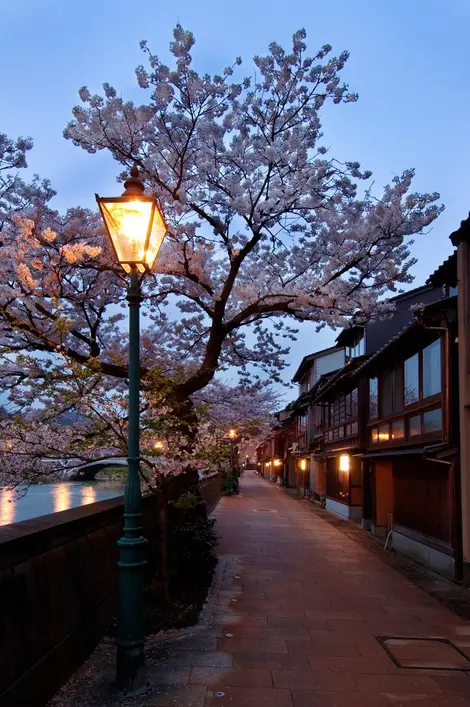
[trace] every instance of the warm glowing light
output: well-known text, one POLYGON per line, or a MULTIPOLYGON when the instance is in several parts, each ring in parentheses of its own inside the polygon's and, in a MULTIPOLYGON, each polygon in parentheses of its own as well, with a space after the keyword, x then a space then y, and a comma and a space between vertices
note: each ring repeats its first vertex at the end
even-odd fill
POLYGON ((89 486, 83 485, 81 491, 81 497, 82 505, 93 503, 96 501, 96 491, 93 486, 89 486))
POLYGON ((14 493, 13 489, 2 489, 0 492, 0 526, 9 524, 14 522, 15 518, 15 510, 14 493))
POLYGON ((164 445, 163 441, 159 440, 157 440, 154 444, 154 449, 158 451, 159 451, 163 450, 164 446, 164 445))
POLYGON ((227 435, 232 439, 236 438, 237 434, 237 430, 232 428, 227 435))
POLYGON ((66 482, 58 484, 53 491, 53 500, 54 512, 66 510, 71 507, 71 492, 66 482))
POLYGON ((306 471, 307 469, 307 460, 305 459, 301 459, 300 462, 300 468, 302 471, 306 471))
POLYGON ((153 198, 136 196, 131 198, 125 197, 106 199, 97 198, 100 209, 119 262, 126 272, 131 272, 133 264, 140 273, 152 269, 166 233, 166 225, 153 198))
POLYGON ((279 459, 275 459, 274 462, 274 466, 278 467, 282 465, 282 461, 279 459))
POLYGON ((343 472, 349 472, 350 470, 350 459, 349 455, 341 455, 339 458, 339 470, 343 472))
POLYGON ((388 441, 389 439, 389 433, 387 432, 379 432, 378 437, 379 441, 388 441))

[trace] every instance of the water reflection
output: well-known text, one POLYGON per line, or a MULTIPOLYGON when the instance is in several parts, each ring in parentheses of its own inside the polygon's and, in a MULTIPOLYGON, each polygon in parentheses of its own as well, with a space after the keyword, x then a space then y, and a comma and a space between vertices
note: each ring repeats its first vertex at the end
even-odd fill
POLYGON ((0 494, 0 525, 4 525, 12 523, 14 521, 15 515, 14 490, 10 489, 3 489, 0 494))
POLYGON ((85 505, 96 501, 96 489, 92 486, 87 485, 82 487, 81 492, 81 505, 85 505))
POLYGON ((69 486, 66 482, 62 484, 57 484, 53 491, 53 508, 54 512, 66 510, 71 507, 71 491, 69 486))
POLYGON ((0 487, 0 526, 37 517, 114 497, 123 496, 123 485, 107 482, 56 482, 52 483, 32 485, 27 488, 19 488, 19 492, 0 487))

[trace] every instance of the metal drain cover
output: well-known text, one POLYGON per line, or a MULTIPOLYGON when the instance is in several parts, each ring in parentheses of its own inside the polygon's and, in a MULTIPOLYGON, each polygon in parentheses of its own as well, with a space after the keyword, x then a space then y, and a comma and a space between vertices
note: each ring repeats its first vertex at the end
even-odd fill
POLYGON ((470 658, 458 647, 449 640, 441 638, 411 637, 397 637, 377 636, 376 638, 397 667, 407 669, 422 669, 464 671, 470 670, 470 658))

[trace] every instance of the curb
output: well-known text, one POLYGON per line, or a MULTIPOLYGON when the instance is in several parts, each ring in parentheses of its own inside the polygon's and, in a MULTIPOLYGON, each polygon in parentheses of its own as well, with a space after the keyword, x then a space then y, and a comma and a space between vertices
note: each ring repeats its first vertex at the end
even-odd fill
POLYGON ((218 595, 225 574, 228 557, 221 557, 218 561, 205 603, 201 612, 199 620, 195 625, 172 631, 149 636, 145 644, 146 648, 152 648, 164 642, 174 641, 178 641, 198 634, 209 627, 210 622, 218 595))

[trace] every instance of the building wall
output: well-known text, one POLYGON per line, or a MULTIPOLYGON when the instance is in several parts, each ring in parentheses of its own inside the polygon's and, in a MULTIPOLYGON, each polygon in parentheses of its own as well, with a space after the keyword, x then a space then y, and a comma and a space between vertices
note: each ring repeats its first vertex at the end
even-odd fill
POLYGON ((392 317, 384 320, 378 319, 367 324, 366 327, 366 353, 371 354, 378 350, 394 337, 403 327, 413 320, 414 316, 410 309, 412 305, 418 303, 429 304, 442 298, 443 294, 442 287, 420 288, 419 292, 415 294, 411 294, 407 298, 396 301, 395 310, 392 317))
POLYGON ((297 488, 299 493, 303 495, 310 490, 310 456, 303 456, 301 457, 297 457, 296 461, 297 479, 297 488))
POLYGON ((310 474, 309 487, 312 492, 316 492, 317 478, 317 463, 311 454, 309 463, 310 465, 310 474))
POLYGON ((394 499, 393 492, 393 467, 392 460, 383 459, 375 461, 374 478, 375 497, 374 500, 374 516, 373 520, 374 528, 375 535, 385 536, 391 528, 390 527, 391 516, 393 516, 394 499))
POLYGON ((454 558, 449 554, 420 541, 397 529, 392 532, 392 545, 394 549, 407 555, 415 559, 419 562, 450 578, 454 577, 454 558))
POLYGON ((293 455, 289 455, 287 462, 288 484, 289 488, 297 488, 297 478, 296 459, 293 455))
POLYGON ((326 497, 327 479, 327 473, 326 462, 322 460, 323 461, 316 461, 316 485, 315 490, 318 495, 326 497))
POLYGON ((362 474, 360 457, 347 455, 338 454, 337 456, 331 457, 326 460, 327 477, 326 482, 327 497, 332 500, 353 507, 362 508, 363 497, 362 482, 362 474), (341 456, 348 456, 349 464, 349 471, 342 471, 340 468, 340 460, 341 456))
POLYGON ((341 349, 324 356, 315 359, 314 365, 312 370, 310 387, 312 387, 323 374, 342 368, 345 364, 345 351, 343 347, 341 349))
POLYGON ((405 527, 422 535, 450 546, 452 539, 451 516, 451 499, 448 467, 444 465, 439 465, 420 458, 405 457, 393 461, 394 512, 393 520, 394 524, 405 527))
POLYGON ((470 317, 470 243, 464 241, 458 247, 458 325, 459 329, 458 344, 459 396, 460 455, 460 485, 461 499, 463 560, 465 581, 470 583, 470 329, 469 325, 470 317))

